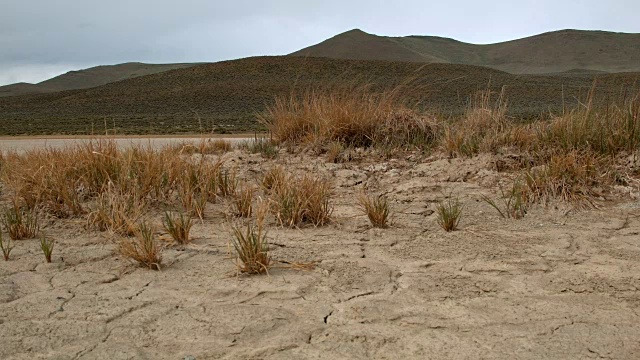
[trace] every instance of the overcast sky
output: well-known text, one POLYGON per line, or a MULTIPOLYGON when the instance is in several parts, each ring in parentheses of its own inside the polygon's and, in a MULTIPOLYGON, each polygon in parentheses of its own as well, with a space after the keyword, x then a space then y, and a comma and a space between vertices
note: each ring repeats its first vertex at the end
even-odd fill
POLYGON ((113 64, 132 61, 158 63, 181 62, 210 62, 259 55, 287 54, 353 28, 380 35, 396 36, 411 35, 437 35, 473 43, 493 43, 566 28, 587 29, 640 33, 640 0, 599 0, 595 1, 541 0, 498 1, 456 0, 445 1, 403 0, 388 1, 378 0, 231 0, 225 1, 209 0, 0 0, 0 85, 23 81, 38 82, 65 72, 105 64, 113 64))

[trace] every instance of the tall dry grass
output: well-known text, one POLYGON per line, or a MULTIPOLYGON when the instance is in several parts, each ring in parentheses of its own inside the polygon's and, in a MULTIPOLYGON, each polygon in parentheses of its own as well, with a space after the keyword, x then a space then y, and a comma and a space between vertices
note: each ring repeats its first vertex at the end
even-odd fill
POLYGON ((360 88, 329 92, 321 91, 309 91, 301 95, 293 94, 287 97, 279 97, 259 117, 259 121, 266 125, 275 141, 294 145, 306 145, 323 146, 335 141, 349 147, 389 146, 407 148, 434 143, 436 133, 434 120, 409 109, 400 103, 397 90, 378 93, 369 92, 367 87, 360 88))
POLYGON ((293 227, 297 227, 305 223, 311 224, 315 226, 320 226, 329 223, 333 209, 331 205, 330 200, 333 194, 333 188, 331 183, 325 179, 306 174, 302 176, 286 175, 273 185, 269 197, 271 204, 271 209, 277 220, 282 226, 293 227))
POLYGON ((223 170, 223 161, 211 161, 204 156, 184 155, 171 148, 156 149, 148 147, 119 148, 115 141, 99 139, 61 149, 39 149, 20 154, 14 152, 3 155, 0 179, 5 189, 20 204, 30 211, 42 211, 57 217, 84 217, 91 227, 130 237, 135 231, 137 221, 153 206, 163 204, 181 207, 202 219, 207 201, 215 201, 216 197, 231 190, 236 181, 223 170))

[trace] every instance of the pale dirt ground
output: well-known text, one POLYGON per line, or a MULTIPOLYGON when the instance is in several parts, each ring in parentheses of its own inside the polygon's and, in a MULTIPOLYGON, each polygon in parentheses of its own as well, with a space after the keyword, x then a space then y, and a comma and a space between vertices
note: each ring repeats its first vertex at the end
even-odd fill
MULTIPOLYGON (((229 229, 222 215, 228 205, 221 203, 210 205, 203 223, 198 222, 193 229, 194 243, 184 248, 171 247, 164 252, 165 267, 159 272, 138 268, 116 254, 107 234, 86 230, 81 219, 47 224, 45 231, 57 241, 53 264, 44 264, 37 240, 18 241, 11 262, 0 262, 0 359, 175 359, 215 359, 583 359, 587 358, 640 359, 640 207, 637 184, 616 191, 630 193, 621 201, 604 203, 599 209, 569 212, 566 206, 533 207, 523 220, 501 219, 496 212, 478 198, 483 194, 496 196, 498 181, 508 175, 495 172, 492 159, 484 156, 473 159, 414 158, 376 162, 368 160, 343 164, 326 163, 321 157, 284 155, 274 161, 236 152, 225 155, 228 165, 236 165, 244 179, 256 182, 273 163, 285 164, 290 172, 312 172, 335 180, 334 224, 319 228, 282 229, 271 223, 269 233, 274 259, 292 262, 317 262, 314 270, 304 271, 281 267, 271 269, 269 276, 238 276, 228 251, 229 229), (364 184, 373 192, 386 192, 393 202, 394 224, 390 229, 372 229, 356 207, 356 196, 364 184), (465 205, 460 231, 446 233, 436 224, 435 203, 451 190, 465 205)), ((160 213, 152 217, 159 225, 160 213)))

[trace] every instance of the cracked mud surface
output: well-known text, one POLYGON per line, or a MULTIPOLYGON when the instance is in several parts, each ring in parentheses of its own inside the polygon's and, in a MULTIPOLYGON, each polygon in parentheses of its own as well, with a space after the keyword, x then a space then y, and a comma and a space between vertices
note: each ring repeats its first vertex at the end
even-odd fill
POLYGON ((335 179, 334 224, 320 228, 286 229, 269 226, 273 258, 293 262, 317 262, 314 270, 305 271, 276 266, 268 276, 237 276, 228 251, 229 230, 224 221, 225 203, 209 205, 204 222, 193 226, 194 243, 184 248, 169 248, 164 255, 165 265, 160 273, 138 268, 118 256, 106 235, 84 229, 82 220, 56 221, 45 229, 57 242, 52 265, 43 263, 37 240, 18 241, 9 262, 0 262, 0 359, 180 359, 184 358, 299 359, 493 358, 502 359, 581 358, 640 359, 640 205, 636 199, 605 203, 598 209, 577 212, 536 205, 523 220, 501 219, 493 209, 479 199, 482 194, 497 196, 497 182, 506 175, 493 171, 488 157, 465 160, 425 159, 413 162, 406 160, 371 163, 326 164, 323 159, 285 155, 274 161, 262 161, 259 156, 234 153, 226 155, 247 181, 255 181, 274 163, 286 164, 289 170, 310 171, 335 179), (363 184, 372 192, 386 192, 392 201, 393 225, 387 229, 372 229, 356 207, 356 197, 363 184), (446 233, 437 226, 433 203, 451 190, 465 205, 460 231, 446 233))

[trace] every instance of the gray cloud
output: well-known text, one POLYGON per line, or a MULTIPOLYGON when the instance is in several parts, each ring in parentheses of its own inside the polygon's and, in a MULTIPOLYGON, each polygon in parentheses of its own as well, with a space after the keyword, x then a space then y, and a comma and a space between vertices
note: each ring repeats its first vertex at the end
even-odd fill
POLYGON ((328 0, 324 1, 268 0, 207 1, 203 0, 109 0, 0 0, 0 85, 20 81, 37 82, 72 69, 131 61, 160 63, 217 61, 256 55, 286 54, 321 41, 340 32, 355 28, 376 34, 396 36, 413 34, 446 36, 469 42, 488 43, 507 40, 565 28, 594 29, 629 32, 640 32, 636 17, 640 10, 640 3, 634 0, 602 1, 553 1, 549 0, 497 1, 489 2, 465 0, 451 1, 366 1, 328 0))

